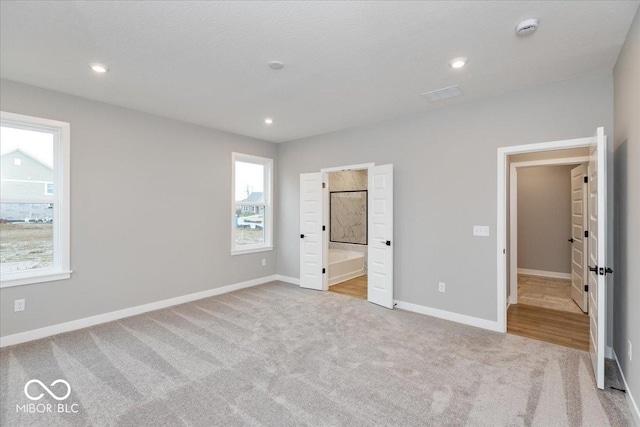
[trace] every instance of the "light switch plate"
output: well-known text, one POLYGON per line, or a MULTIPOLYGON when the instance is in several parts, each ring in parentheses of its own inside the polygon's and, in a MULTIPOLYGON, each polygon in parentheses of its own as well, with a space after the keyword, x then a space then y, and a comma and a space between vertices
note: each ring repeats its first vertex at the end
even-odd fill
POLYGON ((473 228, 473 235, 476 236, 485 237, 489 237, 490 235, 490 230, 489 226, 482 226, 474 225, 473 228))

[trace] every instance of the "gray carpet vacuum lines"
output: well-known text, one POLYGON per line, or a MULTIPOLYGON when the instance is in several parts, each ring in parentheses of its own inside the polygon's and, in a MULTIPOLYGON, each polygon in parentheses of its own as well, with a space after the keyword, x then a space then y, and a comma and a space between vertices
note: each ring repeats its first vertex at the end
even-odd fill
POLYGON ((0 349, 0 426, 449 426, 633 426, 633 419, 623 393, 609 387, 624 388, 613 363, 607 364, 607 390, 596 390, 588 353, 508 334, 501 334, 401 310, 387 310, 365 301, 333 293, 307 290, 280 282, 273 282, 7 348, 0 349))

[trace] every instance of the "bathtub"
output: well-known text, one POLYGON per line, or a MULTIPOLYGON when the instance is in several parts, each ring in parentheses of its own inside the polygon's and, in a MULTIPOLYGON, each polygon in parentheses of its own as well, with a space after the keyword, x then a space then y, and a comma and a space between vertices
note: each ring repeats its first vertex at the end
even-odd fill
POLYGON ((364 275, 364 254, 359 252, 336 249, 329 249, 329 268, 328 270, 329 276, 328 280, 329 286, 364 275))

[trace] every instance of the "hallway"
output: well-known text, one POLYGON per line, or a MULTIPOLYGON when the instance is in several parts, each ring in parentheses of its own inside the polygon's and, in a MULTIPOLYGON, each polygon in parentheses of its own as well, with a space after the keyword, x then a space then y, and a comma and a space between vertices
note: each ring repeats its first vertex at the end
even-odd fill
POLYGON ((518 274, 518 304, 513 304, 509 307, 507 315, 507 332, 513 334, 589 352, 589 318, 575 303, 571 298, 571 285, 570 280, 541 277, 518 274))

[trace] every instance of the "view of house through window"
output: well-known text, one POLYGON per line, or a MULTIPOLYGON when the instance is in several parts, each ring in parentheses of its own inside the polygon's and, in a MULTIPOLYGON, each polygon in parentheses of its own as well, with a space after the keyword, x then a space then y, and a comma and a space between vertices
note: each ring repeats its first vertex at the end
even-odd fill
POLYGON ((271 246, 270 239, 270 189, 272 163, 271 159, 243 155, 234 153, 233 167, 234 171, 234 205, 235 209, 233 217, 233 244, 232 251, 243 251, 262 248, 271 246))
POLYGON ((1 181, 0 185, 0 272, 4 273, 47 268, 52 268, 54 263, 54 189, 53 180, 54 134, 47 131, 39 131, 0 126, 1 181))

